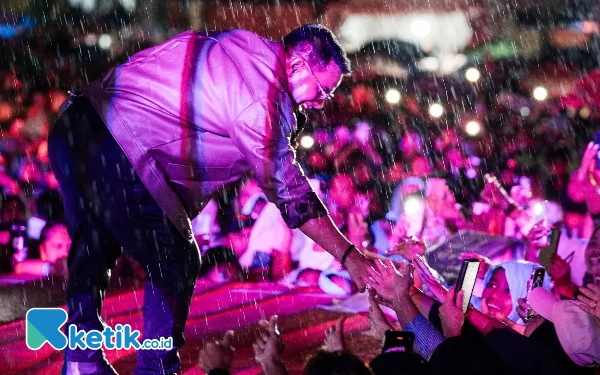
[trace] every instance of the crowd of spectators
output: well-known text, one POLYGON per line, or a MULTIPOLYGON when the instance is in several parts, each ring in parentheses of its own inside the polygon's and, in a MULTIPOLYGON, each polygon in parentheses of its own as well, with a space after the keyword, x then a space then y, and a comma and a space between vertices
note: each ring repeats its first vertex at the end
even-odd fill
MULTIPOLYGON (((534 101, 510 85, 478 84, 462 97, 446 98, 444 116, 434 117, 427 110, 432 101, 418 94, 406 92, 399 104, 386 103, 376 85, 353 79, 340 89, 324 115, 298 113, 300 131, 293 140, 299 161, 339 229, 357 246, 378 259, 367 294, 373 335, 383 341, 388 330, 403 330, 415 343, 401 351, 387 349, 368 366, 344 349, 343 320, 327 332, 326 349, 315 353, 306 364, 305 374, 387 374, 392 369, 405 368, 407 373, 560 373, 564 374, 591 373, 600 362, 600 229, 600 173, 594 161, 599 148, 591 142, 595 129, 588 116, 573 115, 556 100, 534 101), (455 249, 459 256, 480 259, 481 266, 470 309, 463 315, 460 298, 455 302, 453 285, 428 263, 427 254, 451 239, 469 232, 482 232, 507 239, 506 250, 487 258, 476 248, 455 249), (552 226, 562 231, 561 241, 540 289, 528 299, 527 281, 539 263, 538 254, 552 226), (478 134, 468 134, 463 128, 466 112, 483 127, 478 134), (523 319, 531 305, 539 315, 536 319, 523 319), (394 314, 386 315, 379 305, 385 305, 394 314), (467 96, 470 110, 464 107, 467 96)), ((13 56, 4 55, 0 67, 0 184, 3 194, 0 209, 0 273, 67 276, 66 261, 70 240, 66 230, 60 192, 48 161, 47 134, 70 90, 93 78, 85 57, 83 30, 72 28, 70 38, 64 38, 64 24, 56 28, 35 28, 21 39, 2 41, 13 56)), ((224 188, 191 223, 204 258, 198 282, 220 285, 238 281, 281 283, 292 288, 315 288, 343 298, 359 292, 340 262, 302 233, 288 228, 275 205, 268 200, 251 174, 238 183, 224 188)), ((286 373, 280 355, 283 347, 274 318, 262 324, 263 330, 254 346, 256 360, 268 374, 286 373)), ((230 333, 217 344, 209 344, 201 354, 201 366, 207 371, 226 372, 231 362, 230 333)), ((144 274, 132 261, 121 259, 116 277, 144 278, 144 274)), ((104 60, 107 67, 126 57, 128 49, 122 46, 104 60)))

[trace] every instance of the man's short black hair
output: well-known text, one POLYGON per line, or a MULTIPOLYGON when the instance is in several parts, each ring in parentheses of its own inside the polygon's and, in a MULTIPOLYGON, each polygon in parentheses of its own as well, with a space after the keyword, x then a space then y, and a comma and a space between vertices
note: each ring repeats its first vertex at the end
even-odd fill
POLYGON ((306 59, 310 66, 323 71, 333 58, 336 63, 344 75, 351 74, 350 61, 332 31, 320 24, 308 24, 299 27, 292 31, 283 38, 283 43, 285 47, 286 53, 292 56, 298 56, 306 59))

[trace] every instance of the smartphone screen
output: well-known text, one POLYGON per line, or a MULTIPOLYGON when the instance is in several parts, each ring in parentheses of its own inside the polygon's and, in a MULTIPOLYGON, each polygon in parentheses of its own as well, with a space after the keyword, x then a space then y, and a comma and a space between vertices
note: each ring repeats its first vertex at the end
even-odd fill
POLYGON ((459 290, 463 290, 464 296, 462 308, 462 312, 466 314, 471 299, 477 276, 480 265, 480 261, 476 259, 467 259, 462 262, 461 268, 459 273, 454 295, 455 301, 459 290))
POLYGON ((412 352, 415 338, 414 333, 410 332, 389 330, 385 332, 385 337, 384 344, 382 349, 382 353, 397 351, 402 352, 412 352))
POLYGON ((536 267, 532 272, 530 279, 528 280, 527 291, 527 299, 530 291, 534 289, 543 285, 543 283, 545 275, 545 269, 542 267, 536 267))
MULTIPOLYGON (((530 279, 528 281, 526 299, 528 303, 528 297, 530 292, 535 288, 542 287, 545 275, 545 269, 542 267, 536 267, 532 272, 530 279)), ((531 320, 534 316, 534 312, 530 307, 527 312, 526 321, 531 320)))
POLYGON ((557 252, 558 245, 560 238, 561 234, 560 230, 556 228, 552 228, 549 243, 549 245, 542 247, 539 254, 538 258, 539 264, 543 266, 546 270, 550 269, 552 263, 551 259, 557 252))

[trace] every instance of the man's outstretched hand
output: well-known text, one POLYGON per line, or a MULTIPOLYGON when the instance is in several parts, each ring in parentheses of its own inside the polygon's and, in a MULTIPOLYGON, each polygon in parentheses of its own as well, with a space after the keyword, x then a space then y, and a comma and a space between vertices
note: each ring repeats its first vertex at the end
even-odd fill
POLYGON ((368 258, 356 249, 353 249, 349 256, 347 258, 344 264, 350 275, 355 284, 357 285, 359 292, 364 292, 366 288, 367 283, 367 279, 369 276, 369 269, 374 269, 375 265, 374 261, 368 258))

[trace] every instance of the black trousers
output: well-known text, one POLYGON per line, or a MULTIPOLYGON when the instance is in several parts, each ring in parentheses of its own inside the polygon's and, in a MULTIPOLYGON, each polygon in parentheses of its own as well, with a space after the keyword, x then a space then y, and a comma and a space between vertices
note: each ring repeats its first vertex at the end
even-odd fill
MULTIPOLYGON (((173 338, 173 350, 139 350, 135 374, 164 374, 177 372, 180 365, 177 349, 185 343, 183 333, 200 264, 200 253, 196 241, 190 244, 177 230, 154 200, 127 158, 87 99, 81 96, 71 95, 72 103, 56 122, 49 136, 49 157, 63 196, 68 230, 72 240, 68 261, 69 271, 67 298, 68 312, 67 327, 73 323, 79 330, 103 330, 105 325, 100 316, 110 272, 124 249, 146 270, 143 317, 144 323, 142 339, 173 338)), ((104 352, 100 350, 71 350, 67 347, 64 360, 79 362, 92 362, 103 360, 104 352)))

